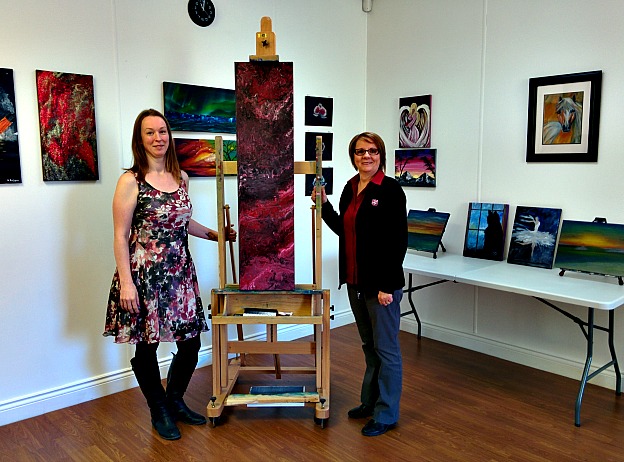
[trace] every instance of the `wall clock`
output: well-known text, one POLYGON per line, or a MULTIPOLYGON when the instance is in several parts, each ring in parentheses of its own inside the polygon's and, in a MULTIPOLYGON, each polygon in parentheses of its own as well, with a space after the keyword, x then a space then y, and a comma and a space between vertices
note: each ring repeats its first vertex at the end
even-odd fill
POLYGON ((197 25, 202 27, 206 27, 212 24, 215 18, 215 8, 213 2, 210 0, 189 0, 188 7, 188 14, 192 21, 197 25))

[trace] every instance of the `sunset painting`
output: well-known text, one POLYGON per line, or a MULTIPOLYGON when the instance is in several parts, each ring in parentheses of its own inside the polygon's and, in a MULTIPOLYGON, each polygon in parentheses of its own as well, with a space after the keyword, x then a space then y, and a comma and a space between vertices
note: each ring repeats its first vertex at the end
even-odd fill
POLYGON ((395 150, 395 178, 402 186, 419 187, 436 187, 436 149, 415 149, 401 149, 395 150))
POLYGON ((614 276, 624 276, 624 225, 617 224, 563 220, 555 263, 555 266, 564 270, 568 270, 614 276))
MULTIPOLYGON (((181 169, 187 172, 190 177, 214 177, 216 173, 215 141, 206 139, 190 139, 174 138, 175 148, 179 163, 181 169)), ((223 161, 235 161, 237 158, 236 141, 230 140, 223 140, 223 161)))
POLYGON ((450 216, 450 213, 441 212, 418 210, 410 210, 407 217, 408 229, 408 248, 421 251, 436 253, 440 245, 443 234, 450 216))

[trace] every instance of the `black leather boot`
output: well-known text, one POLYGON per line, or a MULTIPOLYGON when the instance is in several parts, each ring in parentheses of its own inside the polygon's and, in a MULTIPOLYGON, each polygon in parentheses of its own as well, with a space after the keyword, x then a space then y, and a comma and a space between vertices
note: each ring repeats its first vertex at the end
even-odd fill
POLYGON ((162 386, 158 364, 146 364, 132 357, 131 365, 140 387, 150 409, 151 418, 151 422, 154 428, 158 433, 160 437, 166 440, 178 440, 181 436, 180 432, 167 407, 165 390, 162 386))
MULTIPOLYGON (((182 351, 178 348, 178 354, 173 353, 173 358, 167 376, 167 382, 166 397, 168 409, 175 420, 191 425, 201 425, 206 424, 207 420, 204 416, 191 410, 183 400, 183 396, 186 391, 193 373, 197 364, 197 353, 182 351)), ((188 343, 193 340, 187 340, 188 343)))

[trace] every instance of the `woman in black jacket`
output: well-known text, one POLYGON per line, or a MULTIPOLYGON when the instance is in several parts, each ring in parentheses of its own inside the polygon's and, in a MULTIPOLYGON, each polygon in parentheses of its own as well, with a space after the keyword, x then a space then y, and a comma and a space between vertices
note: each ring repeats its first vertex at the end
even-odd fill
MULTIPOLYGON (((350 303, 362 342, 366 365, 361 391, 361 404, 347 413, 350 418, 372 417, 362 429, 362 433, 367 436, 378 436, 397 425, 399 414, 399 407, 402 384, 402 363, 398 335, 400 323, 400 307, 405 281, 402 266, 407 247, 406 196, 397 181, 385 175, 386 154, 384 142, 378 134, 365 132, 354 137, 349 144, 349 153, 352 164, 358 173, 347 182, 341 194, 338 213, 327 199, 324 188, 320 188, 323 206, 322 219, 339 237, 339 286, 346 283, 350 303)), ((316 188, 311 196, 314 202, 317 193, 316 188)))

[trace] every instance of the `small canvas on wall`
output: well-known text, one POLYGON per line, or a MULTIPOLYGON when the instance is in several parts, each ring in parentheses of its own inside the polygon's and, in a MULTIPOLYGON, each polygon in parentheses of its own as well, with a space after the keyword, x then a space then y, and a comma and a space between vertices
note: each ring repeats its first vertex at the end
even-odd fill
POLYGON ((415 250, 433 253, 435 258, 436 253, 441 245, 441 240, 447 224, 450 217, 449 213, 426 210, 409 210, 407 219, 408 229, 408 248, 415 250))
POLYGON ((0 69, 0 184, 13 183, 22 183, 21 175, 18 136, 17 122, 15 106, 15 98, 13 74, 13 69, 0 69))
MULTIPOLYGON (((215 141, 206 139, 197 139, 175 138, 174 139, 176 153, 181 169, 187 172, 190 177, 214 177, 216 174, 216 158, 215 141)), ((232 140, 223 140, 223 161, 237 161, 236 141, 232 140)))
POLYGON ((93 76, 37 70, 36 77, 39 114, 41 149, 44 181, 76 181, 95 180, 99 179, 96 134, 96 124, 94 104, 93 76))
POLYGON ((555 266, 561 269, 620 277, 624 276, 624 225, 593 222, 563 220, 557 251, 555 266))
POLYGON ((562 209, 518 206, 516 210, 507 262, 516 264, 552 269, 562 209))
POLYGON ((399 98, 399 148, 427 148, 431 147, 431 95, 424 95, 420 96, 399 98))
MULTIPOLYGON (((333 194, 333 167, 322 167, 322 176, 325 183, 325 191, 327 195, 333 194)), ((305 174, 305 196, 311 196, 314 185, 314 182, 316 178, 316 174, 305 174)))
POLYGON ((503 261, 506 229, 509 208, 508 204, 484 203, 471 202, 469 205, 463 256, 499 261, 503 261))
POLYGON ((312 126, 325 126, 329 127, 332 126, 333 112, 333 98, 326 97, 305 96, 305 125, 312 126))
POLYGON ((236 103, 234 90, 168 82, 163 82, 164 115, 168 120, 173 131, 184 131, 236 134, 236 103))
POLYGON ((333 133, 309 132, 305 132, 305 161, 316 161, 316 136, 322 136, 322 161, 332 161, 333 137, 333 133))
POLYGON ((395 151, 395 178, 401 186, 414 187, 430 187, 432 188, 436 186, 436 149, 400 149, 395 151))

